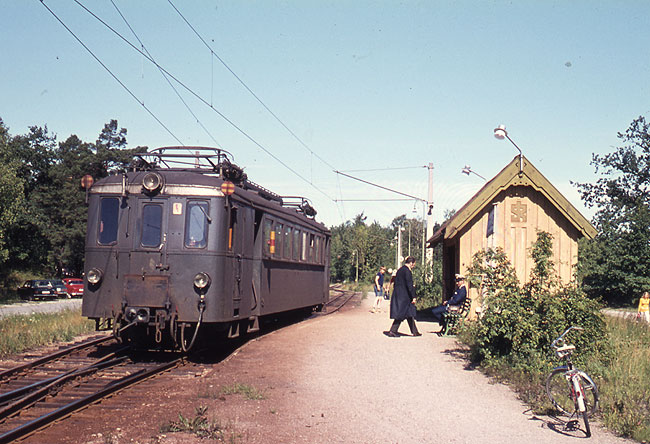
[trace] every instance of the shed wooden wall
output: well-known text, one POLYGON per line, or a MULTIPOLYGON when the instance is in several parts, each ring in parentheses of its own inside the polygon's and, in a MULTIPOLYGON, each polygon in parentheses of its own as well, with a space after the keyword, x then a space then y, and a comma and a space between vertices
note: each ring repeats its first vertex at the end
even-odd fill
POLYGON ((520 283, 528 282, 533 264, 529 251, 539 231, 549 232, 553 237, 553 261, 558 275, 564 283, 569 282, 573 276, 573 266, 577 262, 579 231, 539 192, 528 186, 513 186, 502 192, 473 219, 459 235, 458 262, 460 273, 466 273, 475 253, 482 249, 500 247, 504 249, 515 269, 520 283), (489 213, 494 205, 495 209, 493 234, 487 235, 489 213))

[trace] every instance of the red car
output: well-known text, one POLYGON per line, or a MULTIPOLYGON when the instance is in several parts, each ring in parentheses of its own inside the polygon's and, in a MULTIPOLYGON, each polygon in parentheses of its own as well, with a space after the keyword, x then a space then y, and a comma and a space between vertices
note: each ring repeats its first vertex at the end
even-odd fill
POLYGON ((84 285, 83 280, 78 278, 64 278, 63 281, 66 287, 68 294, 72 297, 83 297, 84 285))

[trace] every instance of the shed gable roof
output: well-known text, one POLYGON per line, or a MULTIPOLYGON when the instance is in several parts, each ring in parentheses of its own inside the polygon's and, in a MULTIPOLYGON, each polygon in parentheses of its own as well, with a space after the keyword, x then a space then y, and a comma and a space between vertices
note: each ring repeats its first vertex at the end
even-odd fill
POLYGON ((499 193, 513 186, 528 186, 544 195, 575 227, 585 237, 592 238, 598 233, 592 225, 532 164, 524 155, 521 160, 522 166, 520 172, 520 159, 518 154, 514 159, 493 178, 489 181, 461 208, 434 233, 427 243, 431 245, 453 237, 459 232, 484 208, 494 200, 499 193))

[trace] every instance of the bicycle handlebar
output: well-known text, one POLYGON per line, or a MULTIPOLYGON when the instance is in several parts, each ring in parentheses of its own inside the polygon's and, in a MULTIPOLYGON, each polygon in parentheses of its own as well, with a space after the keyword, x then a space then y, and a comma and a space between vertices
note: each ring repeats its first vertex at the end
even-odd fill
POLYGON ((552 342, 551 347, 556 348, 558 347, 558 342, 563 343, 564 337, 567 334, 572 330, 584 330, 584 328, 577 326, 572 326, 568 328, 561 334, 561 335, 552 342))

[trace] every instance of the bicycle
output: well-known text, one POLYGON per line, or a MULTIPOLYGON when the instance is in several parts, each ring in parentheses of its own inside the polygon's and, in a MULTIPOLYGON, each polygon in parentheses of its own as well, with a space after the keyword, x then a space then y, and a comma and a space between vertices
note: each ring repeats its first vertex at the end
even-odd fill
POLYGON ((564 337, 572 330, 583 330, 583 328, 572 326, 551 343, 557 357, 565 361, 565 365, 553 369, 548 376, 546 382, 546 389, 547 395, 554 407, 564 415, 570 416, 567 426, 576 426, 581 415, 585 426, 586 437, 591 437, 589 418, 598 409, 598 391, 596 385, 587 373, 574 367, 570 357, 575 350, 575 346, 565 342, 564 337))

